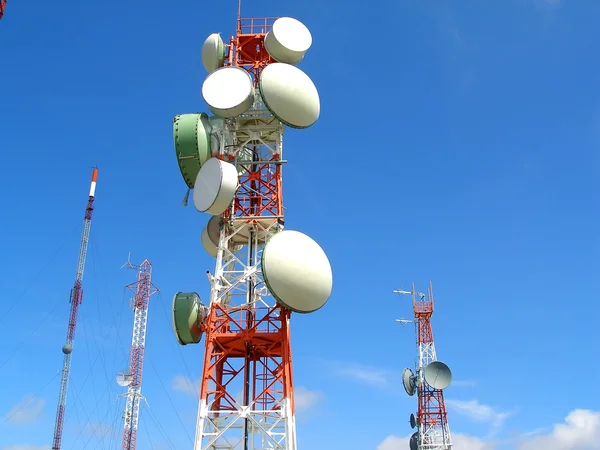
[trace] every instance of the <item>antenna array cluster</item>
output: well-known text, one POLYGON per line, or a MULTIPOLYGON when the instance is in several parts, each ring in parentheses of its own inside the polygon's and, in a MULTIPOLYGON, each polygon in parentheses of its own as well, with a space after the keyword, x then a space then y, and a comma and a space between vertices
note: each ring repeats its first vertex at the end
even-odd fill
POLYGON ((206 348, 201 386, 195 449, 238 448, 240 427, 245 449, 296 449, 294 409, 289 322, 290 312, 311 313, 323 307, 331 296, 333 277, 329 259, 318 243, 304 233, 284 229, 284 212, 282 196, 283 136, 285 128, 304 129, 313 125, 320 116, 320 95, 310 77, 298 67, 312 44, 312 35, 306 26, 295 18, 261 19, 238 18, 237 34, 226 44, 218 33, 210 34, 201 48, 202 63, 208 74, 202 85, 201 93, 210 113, 178 114, 173 121, 173 137, 178 164, 196 210, 210 215, 199 237, 204 250, 216 259, 214 275, 208 274, 211 285, 210 304, 205 306, 196 292, 178 292, 173 299, 173 326, 177 340, 181 345, 198 344, 205 335, 206 348), (243 394, 237 399, 234 390, 243 394))

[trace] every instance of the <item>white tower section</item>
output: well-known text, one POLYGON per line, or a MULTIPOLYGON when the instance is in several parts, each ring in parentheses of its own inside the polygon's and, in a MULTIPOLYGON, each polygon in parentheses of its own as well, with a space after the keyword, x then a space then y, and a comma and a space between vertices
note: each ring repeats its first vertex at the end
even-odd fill
POLYGON ((159 290, 152 283, 152 263, 145 259, 139 266, 135 266, 129 262, 125 265, 129 268, 138 269, 138 278, 136 282, 127 286, 136 294, 132 300, 134 311, 134 320, 130 353, 130 366, 127 374, 119 376, 117 381, 120 385, 128 387, 126 398, 126 404, 124 412, 124 427, 122 445, 122 450, 135 450, 136 446, 140 403, 142 399, 142 377, 148 314, 149 298, 159 290))

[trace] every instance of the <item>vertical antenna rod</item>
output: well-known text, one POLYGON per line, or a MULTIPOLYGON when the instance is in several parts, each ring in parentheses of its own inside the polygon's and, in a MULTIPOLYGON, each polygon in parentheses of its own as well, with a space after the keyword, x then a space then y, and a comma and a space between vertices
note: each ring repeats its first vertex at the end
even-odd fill
POLYGON ((92 217, 98 169, 94 167, 91 182, 88 203, 86 208, 78 261, 75 283, 70 295, 71 308, 66 341, 62 349, 64 356, 61 381, 61 385, 58 405, 55 426, 52 450, 60 450, 64 420, 71 362, 78 310, 83 298, 82 284, 92 217))
POLYGON ((135 450, 136 448, 140 401, 145 398, 142 395, 142 377, 148 314, 149 298, 159 290, 152 284, 152 263, 146 259, 138 266, 132 264, 128 261, 125 266, 131 269, 138 269, 137 281, 127 286, 135 295, 133 299, 134 318, 130 356, 130 364, 126 384, 128 388, 124 413, 124 426, 122 444, 122 450, 135 450))

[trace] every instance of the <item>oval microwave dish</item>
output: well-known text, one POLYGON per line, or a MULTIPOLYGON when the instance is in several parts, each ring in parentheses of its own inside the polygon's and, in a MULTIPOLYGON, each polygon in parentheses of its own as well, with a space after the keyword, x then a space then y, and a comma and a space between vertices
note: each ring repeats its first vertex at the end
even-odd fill
POLYGON ((211 157, 212 149, 212 127, 209 121, 208 115, 204 113, 178 114, 173 120, 173 137, 177 160, 181 174, 186 184, 190 189, 193 188, 196 177, 202 165, 211 157))
POLYGON ((212 215, 221 215, 230 205, 234 198, 238 185, 238 174, 235 165, 216 158, 210 158, 201 168, 194 183, 193 198, 194 205, 198 211, 208 213, 212 215))
POLYGON ((205 41, 201 50, 201 57, 203 65, 207 72, 211 73, 223 66, 225 58, 225 45, 219 33, 212 33, 205 41))
POLYGON ((265 37, 264 42, 265 48, 271 57, 279 62, 291 64, 296 64, 300 62, 312 44, 312 35, 306 26, 298 20, 290 17, 281 17, 274 22, 272 28, 265 37))
POLYGON ((320 113, 320 100, 318 92, 310 77, 297 67, 282 63, 274 63, 265 67, 261 73, 259 80, 259 90, 265 105, 274 116, 287 126, 300 129, 310 127, 318 120, 320 113))
POLYGON ((273 297, 282 305, 295 312, 302 313, 314 312, 324 306, 332 293, 332 270, 328 258, 318 243, 305 234, 296 231, 284 230, 271 237, 267 242, 264 248, 261 261, 264 280, 273 297))
POLYGON ((252 79, 249 73, 245 70, 238 67, 229 66, 220 68, 211 73, 205 80, 202 87, 202 96, 212 113, 220 117, 227 118, 235 117, 247 111, 253 105, 254 99, 254 91, 252 79))

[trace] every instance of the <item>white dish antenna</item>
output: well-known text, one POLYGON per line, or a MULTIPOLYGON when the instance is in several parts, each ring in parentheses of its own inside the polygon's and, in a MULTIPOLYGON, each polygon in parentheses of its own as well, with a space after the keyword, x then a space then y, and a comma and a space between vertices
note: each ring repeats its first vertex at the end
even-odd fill
POLYGON ((417 432, 415 432, 410 438, 409 444, 410 450, 419 450, 419 433, 417 432))
POLYGON ((416 391, 416 378, 413 372, 410 368, 405 368, 402 374, 402 378, 403 386, 406 392, 409 396, 413 396, 416 391))
POLYGON ((279 62, 290 64, 296 64, 301 61, 312 44, 312 37, 310 32, 304 24, 296 19, 288 17, 281 17, 274 22, 272 28, 265 37, 264 42, 265 48, 272 58, 279 62))
POLYGON ((417 422, 414 414, 411 414, 409 420, 410 425, 412 429, 416 428, 417 424, 417 422))
POLYGON ((227 209, 233 200, 238 186, 238 175, 235 165, 216 158, 211 158, 200 168, 194 185, 193 198, 194 205, 198 211, 208 213, 214 215, 220 215, 227 209))
POLYGON ((452 376, 450 369, 447 365, 442 362, 438 361, 434 361, 426 366, 423 371, 424 378, 428 385, 437 390, 442 390, 447 388, 451 384, 452 376))
POLYGON ((215 245, 210 236, 208 229, 208 225, 202 230, 201 237, 201 243, 204 249, 209 255, 213 257, 217 257, 218 249, 218 245, 215 245))
POLYGON ((265 105, 275 117, 285 124, 293 128, 308 128, 318 120, 320 113, 320 100, 318 92, 311 78, 297 67, 282 63, 274 63, 265 67, 261 73, 259 80, 259 90, 265 105))
POLYGON ((262 254, 262 270, 265 282, 271 293, 279 303, 291 310, 300 313, 308 313, 313 312, 323 307, 330 297, 332 289, 332 271, 330 263, 324 251, 315 241, 306 235, 296 231, 286 230, 276 234, 267 241, 262 254))
POLYGON ((122 387, 126 387, 130 385, 132 383, 133 379, 133 375, 127 372, 122 372, 117 375, 116 380, 117 384, 122 387))
POLYGON ((217 33, 212 33, 205 41, 202 47, 201 54, 202 62, 205 69, 210 73, 223 66, 225 58, 225 46, 221 36, 217 33))
POLYGON ((254 91, 252 79, 246 70, 236 67, 222 67, 211 73, 205 80, 202 87, 202 96, 212 113, 218 116, 226 118, 235 117, 247 111, 252 105, 254 101, 254 91))

